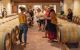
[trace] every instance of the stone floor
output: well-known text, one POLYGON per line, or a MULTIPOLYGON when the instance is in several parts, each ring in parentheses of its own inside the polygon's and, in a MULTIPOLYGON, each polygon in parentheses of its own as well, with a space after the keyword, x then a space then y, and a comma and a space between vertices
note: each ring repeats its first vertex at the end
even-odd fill
MULTIPOLYGON (((26 47, 25 49, 23 45, 19 45, 19 41, 18 44, 14 46, 13 50, 66 50, 61 48, 65 47, 56 42, 50 43, 49 43, 47 38, 41 38, 44 36, 45 32, 38 31, 38 28, 36 24, 33 26, 35 27, 29 28, 27 36, 28 36, 27 39, 29 44, 26 45, 26 47)), ((67 49, 68 50, 80 50, 80 46, 79 48, 75 49, 77 48, 67 49)), ((64 23, 66 23, 65 21, 64 23)), ((68 24, 69 24, 69 23, 68 22, 68 24)))
POLYGON ((23 46, 16 44, 18 45, 14 45, 16 46, 12 49, 14 50, 61 50, 61 46, 57 43, 55 42, 51 44, 52 43, 49 43, 47 38, 41 38, 43 37, 45 32, 38 31, 38 30, 37 26, 33 26, 35 27, 29 28, 28 32, 28 36, 27 34, 28 38, 27 38, 29 45, 28 43, 25 49, 23 46))

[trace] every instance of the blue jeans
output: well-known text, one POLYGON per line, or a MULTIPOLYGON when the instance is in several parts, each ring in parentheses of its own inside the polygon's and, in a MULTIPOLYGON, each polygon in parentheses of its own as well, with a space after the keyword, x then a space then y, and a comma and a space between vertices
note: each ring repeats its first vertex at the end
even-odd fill
POLYGON ((20 42, 22 42, 22 35, 24 32, 24 42, 26 45, 27 38, 27 34, 28 28, 27 24, 20 24, 19 27, 20 30, 19 37, 20 42))

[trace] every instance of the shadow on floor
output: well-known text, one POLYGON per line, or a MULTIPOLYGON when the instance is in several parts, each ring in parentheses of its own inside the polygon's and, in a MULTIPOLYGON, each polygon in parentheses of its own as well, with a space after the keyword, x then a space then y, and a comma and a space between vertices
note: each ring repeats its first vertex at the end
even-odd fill
POLYGON ((13 45, 12 50, 24 50, 24 46, 19 44, 17 45, 13 45))
POLYGON ((58 42, 54 42, 50 44, 52 45, 50 46, 58 47, 56 48, 61 48, 58 42))

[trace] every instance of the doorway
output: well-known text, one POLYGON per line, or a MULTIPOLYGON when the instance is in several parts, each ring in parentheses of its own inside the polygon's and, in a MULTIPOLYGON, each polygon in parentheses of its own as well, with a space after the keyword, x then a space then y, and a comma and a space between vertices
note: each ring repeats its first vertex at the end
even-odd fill
POLYGON ((21 12, 19 8, 19 7, 23 7, 27 9, 26 5, 18 5, 18 13, 20 13, 21 12))
POLYGON ((40 4, 38 5, 33 5, 34 13, 34 20, 35 24, 37 20, 36 16, 37 10, 39 7, 42 11, 42 5, 40 4))

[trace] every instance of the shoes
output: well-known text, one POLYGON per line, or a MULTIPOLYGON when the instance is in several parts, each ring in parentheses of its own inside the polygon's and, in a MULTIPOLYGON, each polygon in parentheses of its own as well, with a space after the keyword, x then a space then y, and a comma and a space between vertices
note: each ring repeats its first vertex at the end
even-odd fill
POLYGON ((52 39, 54 40, 48 40, 48 42, 53 43, 54 42, 58 42, 58 40, 56 39, 52 39))
POLYGON ((57 39, 53 39, 53 42, 58 42, 58 40, 57 39))
POLYGON ((49 43, 52 43, 54 41, 52 40, 48 40, 49 43))
POLYGON ((28 43, 24 43, 24 47, 26 47, 26 44, 30 44, 28 43))
POLYGON ((24 47, 26 47, 26 44, 24 44, 24 47))

